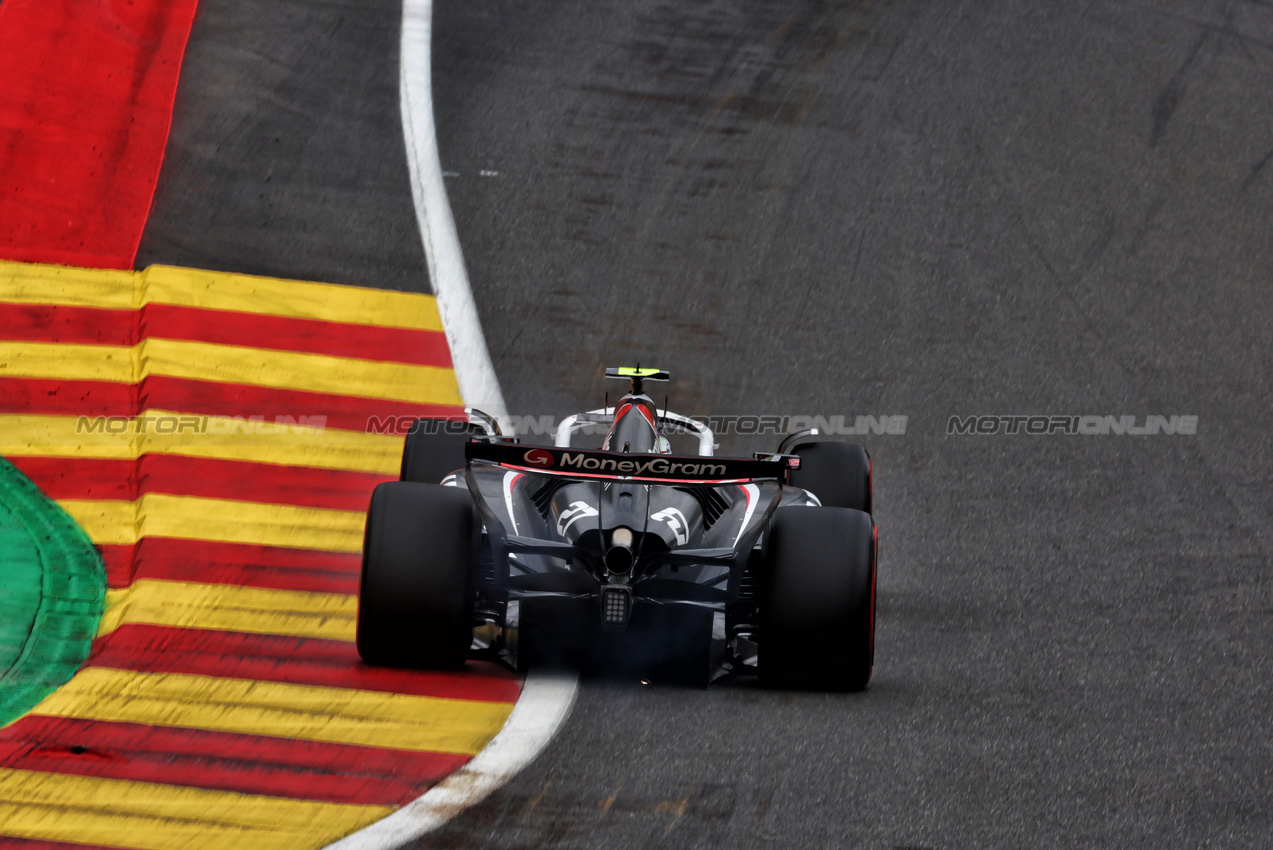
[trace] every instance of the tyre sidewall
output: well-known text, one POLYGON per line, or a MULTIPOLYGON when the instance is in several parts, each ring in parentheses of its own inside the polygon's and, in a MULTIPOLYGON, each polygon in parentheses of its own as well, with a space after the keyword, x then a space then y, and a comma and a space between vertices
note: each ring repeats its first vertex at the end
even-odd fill
POLYGON ((399 480, 421 483, 438 484, 446 476, 465 466, 464 448, 469 439, 484 432, 479 425, 439 419, 418 419, 413 422, 405 439, 399 480))
POLYGON ((860 444, 824 441, 799 443, 792 451, 801 458, 801 467, 791 473, 791 484, 813 493, 824 507, 850 508, 868 513, 872 512, 872 470, 870 456, 860 444))
POLYGON ((357 643, 360 654, 367 662, 389 666, 454 667, 464 663, 472 640, 473 612, 472 562, 475 510, 466 489, 409 482, 389 482, 379 485, 373 493, 366 526, 359 595, 357 643))
POLYGON ((762 679, 779 686, 860 690, 868 683, 873 662, 876 555, 876 534, 873 519, 863 512, 844 508, 789 507, 780 509, 771 520, 761 583, 760 668, 762 679))

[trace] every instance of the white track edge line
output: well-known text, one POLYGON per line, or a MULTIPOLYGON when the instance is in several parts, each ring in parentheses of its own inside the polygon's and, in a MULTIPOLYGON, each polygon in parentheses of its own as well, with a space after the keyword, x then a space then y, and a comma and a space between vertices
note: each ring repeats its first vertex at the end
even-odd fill
POLYGON ((480 408, 500 420, 507 421, 507 407, 489 354, 465 266, 462 250, 445 187, 437 141, 431 85, 432 0, 404 0, 400 52, 400 107, 412 195, 432 284, 462 397, 467 406, 480 408))
POLYGON ((393 814, 328 846, 327 850, 382 850, 412 841, 441 826, 465 809, 477 803, 506 782, 533 760, 554 736, 569 714, 577 692, 577 678, 569 675, 531 673, 525 681, 522 693, 504 727, 478 755, 425 794, 393 814))
MULTIPOLYGON (((431 90, 431 0, 404 0, 400 60, 400 106, 412 193, 431 280, 464 402, 504 420, 508 412, 485 341, 463 261, 463 255, 445 189, 436 137, 431 90)), ((504 727, 475 757, 436 786, 395 813, 328 846, 328 850, 383 850, 409 842, 439 827, 507 782, 541 752, 568 717, 577 692, 577 677, 530 674, 504 727)))

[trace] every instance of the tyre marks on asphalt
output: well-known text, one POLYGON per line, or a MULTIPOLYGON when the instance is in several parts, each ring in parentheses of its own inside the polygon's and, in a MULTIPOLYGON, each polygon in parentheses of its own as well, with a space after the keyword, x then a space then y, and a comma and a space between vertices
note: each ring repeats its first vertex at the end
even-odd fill
POLYGON ((151 214, 138 255, 138 266, 158 263, 421 292, 431 291, 413 210, 398 108, 398 45, 402 0, 200 0, 177 94, 172 131, 151 214))
POLYGON ((400 60, 400 109, 414 204, 434 292, 444 323, 460 387, 470 406, 479 408, 500 420, 508 416, 504 398, 489 352, 467 274, 462 249, 447 195, 437 143, 432 90, 432 0, 404 0, 400 60))
POLYGON ((19 316, 0 344, 0 382, 6 392, 0 414, 0 451, 83 526, 103 555, 110 589, 93 654, 72 681, 0 732, 0 846, 69 841, 123 847, 320 846, 384 817, 463 764, 502 728, 521 689, 515 677, 490 665, 438 675, 373 669, 361 665, 353 645, 363 512, 374 484, 396 477, 401 437, 367 431, 371 417, 463 414, 432 297, 174 269, 112 272, 0 263, 0 314, 19 316), (400 350, 378 336, 385 328, 404 346, 400 350))

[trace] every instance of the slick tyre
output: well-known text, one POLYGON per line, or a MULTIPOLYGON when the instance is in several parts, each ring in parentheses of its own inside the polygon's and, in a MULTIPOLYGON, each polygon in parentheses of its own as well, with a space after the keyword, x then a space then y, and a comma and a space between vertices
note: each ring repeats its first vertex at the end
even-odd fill
POLYGON ((370 665, 423 668, 453 668, 464 664, 472 641, 473 616, 472 555, 476 524, 474 507, 466 489, 410 482, 387 482, 375 487, 367 517, 360 583, 356 641, 359 654, 370 665))
POLYGON ((865 512, 843 508, 787 507, 777 510, 770 524, 761 584, 759 671, 763 684, 780 688, 859 691, 867 687, 873 666, 877 545, 876 526, 865 512))
POLYGON ((862 446, 850 443, 830 442, 808 442, 796 446, 793 450, 801 459, 801 466, 791 474, 791 483, 816 495, 823 506, 855 509, 869 514, 872 510, 872 465, 868 454, 862 446))
POLYGON ((404 444, 400 480, 421 483, 438 484, 446 476, 465 466, 464 446, 470 438, 483 433, 480 426, 470 423, 437 419, 417 419, 412 423, 404 444))

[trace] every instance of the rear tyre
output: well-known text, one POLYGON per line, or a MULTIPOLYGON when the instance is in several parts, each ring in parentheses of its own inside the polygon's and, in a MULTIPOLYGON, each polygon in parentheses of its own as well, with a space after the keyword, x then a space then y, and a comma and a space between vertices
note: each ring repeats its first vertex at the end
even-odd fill
POLYGON ((850 508, 868 513, 872 511, 872 470, 869 455, 862 446, 850 443, 830 442, 810 442, 797 445, 793 450, 801 459, 801 467, 791 473, 791 484, 813 493, 824 507, 850 508))
POLYGON ((405 440, 400 477, 402 481, 436 484, 449 474, 465 466, 464 445, 474 436, 484 433, 481 427, 471 423, 438 419, 417 419, 412 424, 405 440))
POLYGON ((873 664, 877 538, 875 525, 869 514, 846 508, 785 507, 778 510, 770 522, 760 598, 759 674, 764 685, 793 689, 862 690, 868 685, 873 664))
POLYGON ((367 516, 360 584, 356 642, 359 655, 369 664, 398 667, 451 668, 464 664, 472 641, 473 618, 472 553, 476 525, 473 506, 467 489, 407 482, 387 482, 375 487, 367 516))

